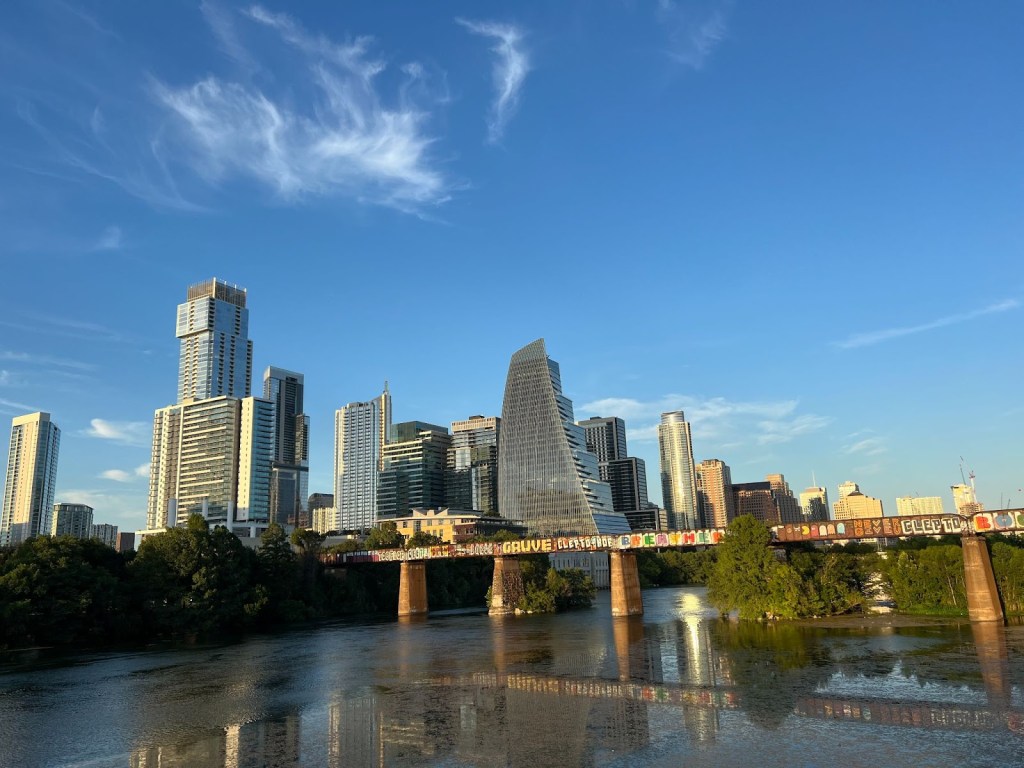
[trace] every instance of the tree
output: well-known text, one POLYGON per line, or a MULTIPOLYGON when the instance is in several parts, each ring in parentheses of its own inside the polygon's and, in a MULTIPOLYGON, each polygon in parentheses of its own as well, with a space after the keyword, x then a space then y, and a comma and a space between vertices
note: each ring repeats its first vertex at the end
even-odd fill
POLYGON ((725 613, 737 608, 740 619, 759 618, 774 614, 771 596, 772 592, 772 579, 776 579, 774 586, 777 596, 785 591, 787 579, 775 575, 780 565, 769 545, 771 541, 767 526, 750 515, 743 515, 732 520, 722 542, 719 546, 717 560, 710 576, 708 597, 713 606, 725 613))
POLYGON ((371 529, 364 543, 365 548, 369 550, 378 549, 402 548, 404 537, 397 531, 397 527, 394 522, 386 521, 371 529))
POLYGON ((422 530, 416 532, 409 537, 405 544, 406 548, 436 546, 444 543, 443 539, 439 536, 422 530))

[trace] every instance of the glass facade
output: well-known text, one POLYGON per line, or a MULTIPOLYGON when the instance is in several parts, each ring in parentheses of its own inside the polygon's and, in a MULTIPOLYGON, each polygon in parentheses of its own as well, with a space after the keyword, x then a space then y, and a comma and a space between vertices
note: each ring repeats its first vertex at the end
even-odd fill
POLYGON ((503 402, 501 434, 499 444, 499 507, 503 516, 524 522, 531 535, 588 535, 629 532, 629 526, 624 515, 614 512, 609 485, 599 480, 597 458, 586 450, 584 430, 573 422, 572 402, 563 395, 558 364, 547 357, 543 338, 514 353, 510 362, 503 402))
POLYGON ((302 374, 269 366, 264 373, 264 398, 274 403, 275 411, 275 440, 273 468, 270 483, 270 519, 283 525, 298 525, 305 515, 308 492, 308 459, 309 417, 304 414, 304 378, 302 374))
POLYGON ((60 430, 50 419, 50 415, 44 411, 13 418, 2 510, 0 514, 0 546, 14 546, 31 537, 50 533, 60 438, 60 430))
POLYGON ((377 513, 379 518, 405 516, 414 508, 428 509, 441 507, 444 503, 446 458, 451 439, 445 428, 435 426, 429 429, 416 429, 427 425, 416 422, 393 425, 393 441, 384 446, 383 465, 379 480, 377 513), (413 429, 415 436, 410 439, 409 434, 413 429))
POLYGON ((485 515, 498 515, 498 445, 500 430, 500 418, 475 416, 467 420, 452 422, 452 444, 448 451, 445 479, 445 506, 452 509, 477 511, 485 515))
POLYGON ((648 502, 645 461, 634 456, 620 459, 599 463, 601 479, 610 485, 612 497, 613 507, 618 513, 646 509, 648 502))
POLYGON ((192 512, 201 514, 212 524, 226 525, 234 519, 238 474, 238 450, 241 399, 221 397, 181 405, 181 427, 179 446, 177 488, 175 511, 177 525, 184 525, 192 512))
POLYGON ((177 307, 176 335, 180 340, 178 403, 222 396, 241 398, 249 396, 252 370, 252 343, 248 338, 248 311, 246 307, 246 290, 214 279, 189 287, 186 302, 177 307))
POLYGON ((675 529, 694 529, 700 526, 697 503, 695 471, 693 457, 690 424, 686 422, 683 411, 662 413, 658 431, 663 502, 668 515, 669 527, 675 529))

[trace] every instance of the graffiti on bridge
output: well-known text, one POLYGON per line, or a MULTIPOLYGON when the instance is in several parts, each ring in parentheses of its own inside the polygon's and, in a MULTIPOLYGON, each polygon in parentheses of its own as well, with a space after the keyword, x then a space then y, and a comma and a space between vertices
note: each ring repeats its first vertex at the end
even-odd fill
POLYGON ((566 552, 638 550, 671 547, 698 546, 718 544, 725 533, 725 529, 700 529, 696 530, 606 535, 535 538, 501 542, 479 542, 446 544, 424 547, 353 552, 345 554, 337 562, 357 563, 364 562, 394 562, 467 557, 493 557, 511 555, 542 554, 554 554, 566 552))
POLYGON ((976 533, 1004 532, 1024 530, 1024 510, 1002 510, 1004 511, 977 514, 970 520, 954 515, 929 515, 856 519, 815 523, 803 523, 779 525, 773 528, 773 537, 777 542, 847 539, 883 538, 961 534, 971 526, 976 533))

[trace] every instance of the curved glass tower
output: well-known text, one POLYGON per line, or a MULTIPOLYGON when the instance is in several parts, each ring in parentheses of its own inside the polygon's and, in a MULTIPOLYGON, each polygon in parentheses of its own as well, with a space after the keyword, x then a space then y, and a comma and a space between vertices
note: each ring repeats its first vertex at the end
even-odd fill
POLYGON ((584 430, 574 423, 572 402, 562 394, 559 365, 547 357, 544 340, 540 339, 516 352, 511 358, 504 396, 499 443, 499 509, 503 517, 520 520, 526 525, 530 534, 551 536, 629 533, 630 528, 624 514, 614 512, 609 484, 599 481, 597 457, 587 452, 584 430))

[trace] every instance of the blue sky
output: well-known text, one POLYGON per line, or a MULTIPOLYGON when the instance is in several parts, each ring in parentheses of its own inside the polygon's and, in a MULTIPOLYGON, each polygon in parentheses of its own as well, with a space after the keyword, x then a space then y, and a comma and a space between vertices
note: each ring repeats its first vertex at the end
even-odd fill
POLYGON ((963 456, 985 505, 1024 504, 1020 343, 1024 214, 1024 7, 1011 3, 876 4, 670 2, 522 3, 158 3, 27 0, 0 8, 0 247, 6 272, 0 326, 0 417, 47 409, 63 430, 57 498, 94 504, 97 519, 134 529, 144 524, 152 412, 175 398, 177 354, 173 315, 189 284, 215 276, 248 288, 257 389, 267 364, 304 372, 312 426, 310 491, 330 491, 333 410, 375 396, 389 379, 396 419, 436 422, 500 412, 507 362, 514 350, 543 335, 579 417, 617 414, 627 420, 631 453, 646 459, 652 498, 660 499, 654 426, 661 411, 683 407, 693 423, 695 458, 724 458, 738 483, 782 471, 795 489, 853 479, 894 513, 896 495, 942 495, 948 508, 963 456))

